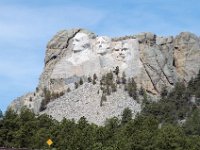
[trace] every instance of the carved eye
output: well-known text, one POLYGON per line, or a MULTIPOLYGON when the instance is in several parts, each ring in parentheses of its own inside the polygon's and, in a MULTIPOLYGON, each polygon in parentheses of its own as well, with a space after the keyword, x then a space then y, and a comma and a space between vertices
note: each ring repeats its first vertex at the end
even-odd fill
POLYGON ((115 51, 119 51, 119 49, 114 49, 115 51))
POLYGON ((123 48, 122 51, 124 51, 128 50, 128 48, 123 48))
POLYGON ((78 39, 74 39, 75 42, 79 42, 79 40, 78 39))
POLYGON ((88 44, 87 42, 86 44, 82 46, 85 48, 89 48, 90 46, 89 42, 88 44))

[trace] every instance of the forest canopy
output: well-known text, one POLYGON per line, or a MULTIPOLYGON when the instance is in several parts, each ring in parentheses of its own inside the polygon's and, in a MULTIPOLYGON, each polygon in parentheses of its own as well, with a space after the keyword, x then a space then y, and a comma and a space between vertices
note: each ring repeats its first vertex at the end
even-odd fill
POLYGON ((168 93, 164 88, 161 98, 158 102, 153 102, 147 99, 144 89, 140 90, 140 94, 144 96, 145 100, 143 105, 143 109, 141 113, 137 115, 135 119, 132 119, 132 111, 128 108, 124 109, 121 120, 115 117, 107 119, 104 126, 99 126, 89 123, 83 115, 77 123, 73 120, 64 119, 60 122, 45 114, 37 116, 28 109, 24 108, 22 109, 20 115, 11 110, 7 110, 4 114, 0 113, 0 147, 9 147, 35 149, 44 149, 48 148, 46 141, 50 138, 53 142, 52 147, 61 150, 73 150, 77 149, 84 150, 198 150, 200 146, 200 112, 199 108, 200 92, 200 71, 196 78, 191 79, 187 86, 182 82, 178 82, 172 91, 168 93))

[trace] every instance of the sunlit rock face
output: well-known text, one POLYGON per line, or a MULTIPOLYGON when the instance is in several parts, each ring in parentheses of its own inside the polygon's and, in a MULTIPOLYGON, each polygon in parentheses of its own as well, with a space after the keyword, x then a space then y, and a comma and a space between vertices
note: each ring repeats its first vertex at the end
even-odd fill
POLYGON ((80 78, 86 78, 95 74, 99 77, 107 72, 114 71, 117 66, 120 68, 120 76, 124 71, 127 76, 131 77, 138 75, 142 66, 139 57, 139 44, 137 39, 130 39, 119 41, 112 41, 111 38, 104 36, 100 36, 95 38, 91 38, 85 33, 78 33, 72 38, 71 49, 71 53, 63 57, 54 67, 50 79, 56 79, 65 78, 66 85, 72 83, 76 82, 80 78))
POLYGON ((90 42, 88 35, 84 33, 77 33, 73 39, 72 45, 73 47, 73 49, 72 49, 74 53, 90 49, 90 45, 91 47, 90 42))
POLYGON ((105 120, 106 116, 111 117, 115 115, 120 116, 121 112, 125 107, 130 106, 132 110, 136 113, 140 111, 140 105, 133 100, 133 101, 129 99, 127 93, 123 92, 122 88, 110 96, 104 106, 100 107, 98 105, 102 96, 99 87, 99 82, 95 85, 86 84, 88 76, 92 77, 95 73, 99 78, 109 72, 114 72, 117 66, 119 67, 119 77, 121 77, 124 71, 127 78, 134 78, 138 88, 143 87, 148 93, 154 97, 158 97, 163 87, 167 87, 169 89, 173 88, 177 81, 183 81, 186 83, 191 79, 189 78, 196 76, 200 67, 200 42, 199 37, 191 33, 184 32, 175 37, 171 36, 167 37, 159 37, 154 34, 149 32, 140 34, 116 38, 113 38, 105 36, 98 36, 88 30, 82 29, 72 29, 70 30, 64 30, 59 32, 48 42, 45 57, 45 65, 39 81, 37 91, 25 95, 12 102, 13 103, 9 106, 18 111, 21 107, 26 106, 38 113, 42 99, 44 99, 43 89, 45 88, 55 93, 65 92, 64 96, 50 103, 47 107, 46 113, 60 119, 63 117, 74 118, 78 119, 84 115, 89 121, 101 124, 105 120), (79 89, 74 89, 74 83, 79 81, 81 77, 84 81, 84 85, 79 89), (71 89, 71 93, 66 92, 69 87, 71 89))
POLYGON ((199 69, 200 65, 200 42, 199 37, 191 33, 187 32, 182 32, 180 35, 176 36, 174 43, 174 65, 177 69, 176 68, 177 73, 180 78, 184 79, 185 82, 188 82, 192 76, 193 77, 194 77, 199 69))
POLYGON ((119 67, 121 71, 120 73, 121 75, 124 71, 126 75, 130 77, 136 77, 136 75, 140 73, 140 70, 142 66, 139 57, 139 47, 138 40, 136 39, 128 39, 126 40, 114 42, 112 43, 113 49, 112 54, 115 61, 116 66, 120 66, 119 67))
POLYGON ((90 36, 91 32, 83 32, 79 31, 71 40, 71 46, 67 46, 70 48, 69 53, 59 60, 54 68, 49 78, 54 79, 64 78, 66 82, 66 85, 75 81, 82 77, 92 76, 95 72, 99 77, 107 72, 112 71, 118 66, 120 69, 120 75, 124 72, 129 77, 133 77, 137 82, 138 86, 143 86, 148 91, 153 94, 158 95, 164 86, 171 88, 179 80, 183 80, 186 82, 198 72, 199 65, 190 65, 195 62, 199 63, 199 38, 190 33, 182 33, 176 37, 158 37, 152 33, 142 33, 135 36, 124 38, 112 39, 106 36, 90 36))
POLYGON ((115 69, 116 65, 114 65, 115 63, 115 59, 112 54, 111 39, 111 38, 104 36, 99 36, 101 37, 97 37, 94 42, 93 48, 95 52, 99 58, 100 66, 100 74, 102 75, 106 73, 115 69))
POLYGON ((106 36, 99 36, 101 37, 97 37, 94 42, 94 47, 93 47, 97 54, 103 55, 108 53, 111 52, 112 48, 111 50, 111 38, 110 38, 106 36))
MULTIPOLYGON (((90 32, 85 30, 77 30, 73 32, 70 30, 66 34, 73 33, 70 38, 65 35, 61 35, 67 39, 65 40, 62 39, 58 41, 57 38, 51 40, 52 43, 58 47, 63 47, 61 55, 54 60, 48 61, 45 68, 46 73, 41 75, 46 77, 44 82, 39 81, 46 84, 39 84, 39 87, 52 87, 49 89, 61 91, 64 90, 73 83, 77 81, 81 78, 85 79, 89 76, 93 76, 94 72, 99 77, 108 72, 113 71, 118 66, 120 70, 120 77, 124 71, 127 77, 132 77, 136 80, 138 87, 142 86, 150 93, 158 96, 164 86, 172 88, 178 80, 183 80, 187 81, 196 74, 199 67, 198 65, 193 65, 193 67, 189 67, 191 62, 198 62, 199 50, 199 38, 189 33, 182 33, 176 37, 158 37, 154 34, 149 32, 147 33, 141 33, 137 35, 117 38, 112 38, 105 36, 97 36, 90 32), (51 84, 50 80, 55 80, 54 84, 51 84), (188 43, 189 47, 187 47, 185 43, 188 43), (66 49, 63 45, 68 45, 66 49), (60 87, 55 83, 59 83, 60 87), (55 65, 48 65, 52 63, 55 65), (66 44, 66 40, 69 44, 66 44)), ((52 51, 52 46, 48 46, 47 51, 52 51)), ((57 56, 58 51, 54 51, 57 56)))
POLYGON ((77 33, 72 40, 72 52, 68 55, 64 56, 55 66, 51 75, 51 78, 54 79, 58 79, 62 78, 65 79, 66 85, 72 83, 76 82, 81 77, 87 77, 92 75, 95 73, 99 74, 100 72, 100 66, 99 57, 96 55, 95 54, 92 48, 91 41, 92 41, 86 33, 77 33))
POLYGON ((67 84, 73 83, 79 80, 79 78, 86 78, 95 74, 99 77, 108 72, 114 71, 117 66, 120 68, 120 76, 124 71, 127 76, 131 77, 137 75, 142 66, 140 62, 139 55, 139 44, 137 39, 129 39, 121 41, 112 41, 111 38, 104 36, 100 36, 95 38, 91 38, 85 33, 78 33, 72 38, 71 47, 71 53, 63 57, 54 67, 50 79, 59 79, 61 78, 65 79, 66 86, 67 88, 67 84))

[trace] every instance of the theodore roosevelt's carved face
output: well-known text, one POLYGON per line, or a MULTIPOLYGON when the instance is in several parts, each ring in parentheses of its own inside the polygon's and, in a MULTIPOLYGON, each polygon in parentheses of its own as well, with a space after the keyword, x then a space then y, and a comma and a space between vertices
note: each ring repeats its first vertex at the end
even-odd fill
POLYGON ((75 52, 79 52, 84 50, 88 48, 90 48, 90 41, 88 35, 84 33, 77 33, 73 39, 72 46, 73 44, 73 51, 75 52))
POLYGON ((96 40, 95 45, 95 49, 97 53, 102 55, 105 54, 110 51, 110 47, 111 39, 110 38, 105 36, 100 36, 102 37, 97 37, 96 40))

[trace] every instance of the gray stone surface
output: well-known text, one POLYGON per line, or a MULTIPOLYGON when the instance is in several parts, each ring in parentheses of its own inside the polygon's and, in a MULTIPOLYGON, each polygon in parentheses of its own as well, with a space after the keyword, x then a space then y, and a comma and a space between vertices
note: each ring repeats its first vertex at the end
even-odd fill
POLYGON ((200 67, 200 45, 199 38, 195 35, 191 33, 185 32, 183 32, 175 38, 174 48, 175 46, 174 53, 174 64, 176 68, 177 74, 177 75, 180 79, 185 81, 185 82, 189 81, 191 77, 194 77, 197 73, 200 67))
POLYGON ((85 116, 89 122, 91 122, 99 125, 103 125, 105 120, 108 118, 114 117, 115 116, 121 118, 122 113, 124 109, 128 107, 132 110, 133 116, 135 116, 141 109, 140 104, 139 104, 134 100, 128 96, 127 92, 126 91, 125 93, 123 89, 118 88, 118 91, 109 96, 107 96, 107 101, 103 102, 103 106, 100 106, 100 102, 102 94, 102 92, 99 85, 94 85, 87 83, 84 84, 77 89, 69 93, 66 93, 65 95, 50 103, 48 105, 47 109, 43 112, 41 112, 41 114, 46 113, 59 120, 63 120, 63 117, 70 119, 75 119, 76 121, 80 119, 80 117, 85 116), (99 90, 99 95, 98 93, 99 90))

